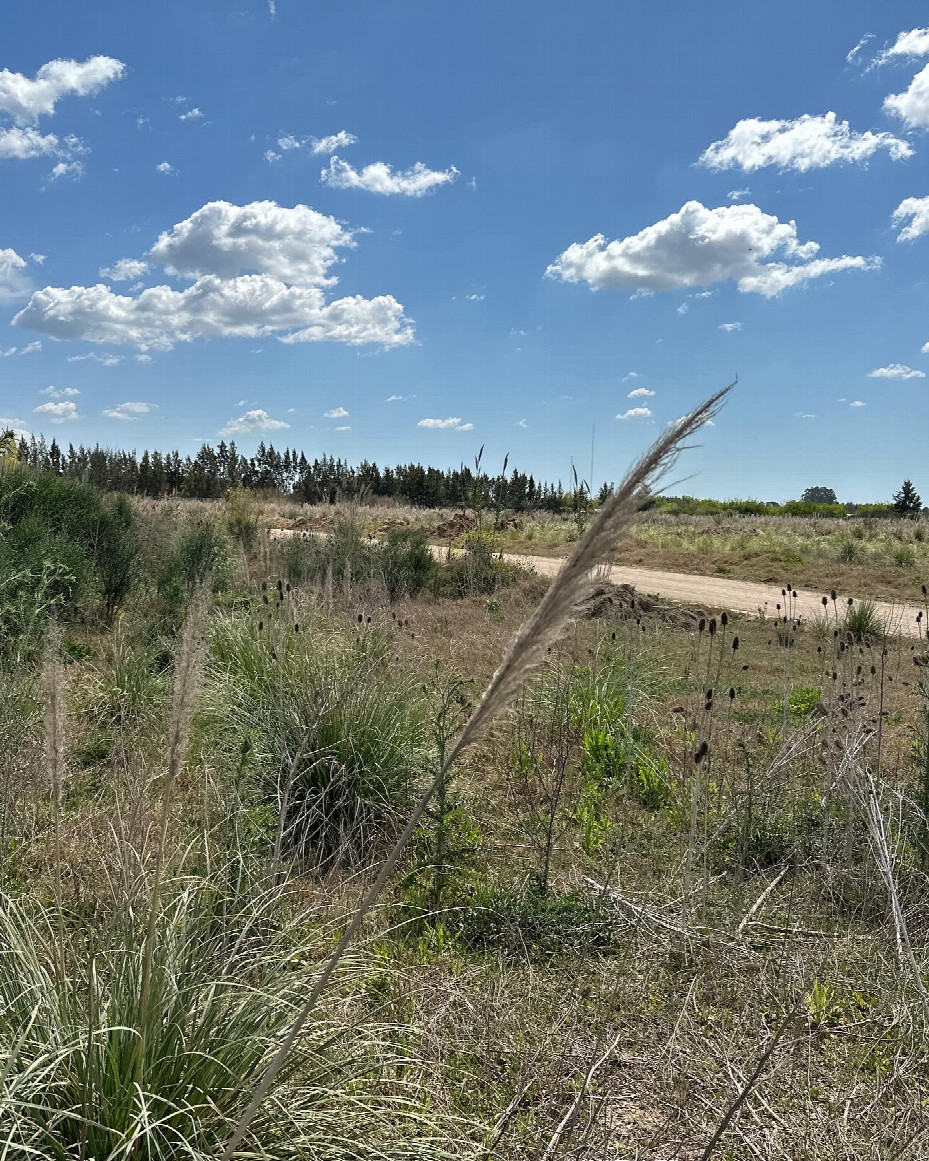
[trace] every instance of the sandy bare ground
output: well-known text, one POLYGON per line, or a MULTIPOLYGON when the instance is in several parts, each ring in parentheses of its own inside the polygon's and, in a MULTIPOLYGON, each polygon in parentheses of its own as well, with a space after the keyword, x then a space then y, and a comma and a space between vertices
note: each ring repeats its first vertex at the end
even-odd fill
MULTIPOLYGON (((823 592, 802 592, 796 594, 788 610, 780 588, 761 583, 637 568, 623 565, 600 569, 600 575, 613 583, 633 585, 640 592, 684 604, 756 615, 760 612, 770 619, 778 616, 777 604, 781 605, 781 612, 808 619, 824 613, 822 602, 823 592)), ((907 637, 921 637, 925 620, 917 623, 917 615, 923 611, 916 605, 873 600, 875 607, 890 634, 907 637)), ((542 576, 555 576, 564 562, 560 559, 504 553, 503 560, 530 568, 542 576)), ((842 593, 839 597, 839 616, 849 595, 858 600, 865 599, 865 595, 842 593)), ((449 550, 440 546, 429 546, 437 559, 445 559, 449 550)), ((274 529, 271 534, 273 538, 283 538, 297 533, 287 530, 274 529)), ((832 604, 830 600, 827 612, 832 615, 832 604)))
MULTIPOLYGON (((801 592, 794 598, 788 610, 781 588, 753 582, 644 569, 621 565, 602 569, 604 578, 614 583, 631 585, 644 594, 658 596, 680 603, 749 614, 764 613, 766 617, 776 617, 781 604, 781 616, 785 612, 808 619, 824 613, 822 602, 823 593, 801 592)), ((920 637, 922 624, 915 619, 921 611, 918 606, 874 600, 874 604, 888 630, 897 635, 920 637)), ((511 555, 505 555, 506 560, 531 566, 539 575, 555 576, 563 563, 557 559, 511 555)), ((841 594, 838 601, 840 617, 849 594, 841 594)), ((827 611, 832 615, 832 604, 830 600, 827 611)))

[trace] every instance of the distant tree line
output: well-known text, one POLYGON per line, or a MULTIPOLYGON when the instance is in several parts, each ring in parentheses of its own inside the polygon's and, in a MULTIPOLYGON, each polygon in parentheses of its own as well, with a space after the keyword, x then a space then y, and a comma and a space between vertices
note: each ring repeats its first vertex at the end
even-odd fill
POLYGON ((91 483, 102 490, 158 498, 177 496, 204 499, 219 499, 232 487, 274 492, 311 504, 382 497, 425 508, 493 506, 519 511, 542 510, 557 513, 573 509, 573 497, 559 484, 540 481, 515 469, 493 476, 466 466, 443 470, 414 463, 382 468, 366 460, 355 466, 329 455, 309 460, 303 452, 288 448, 280 451, 262 441, 253 456, 241 455, 234 442, 203 445, 195 456, 181 456, 179 452, 137 452, 69 444, 66 450, 53 438, 50 444, 42 437, 19 440, 17 461, 32 468, 91 483))

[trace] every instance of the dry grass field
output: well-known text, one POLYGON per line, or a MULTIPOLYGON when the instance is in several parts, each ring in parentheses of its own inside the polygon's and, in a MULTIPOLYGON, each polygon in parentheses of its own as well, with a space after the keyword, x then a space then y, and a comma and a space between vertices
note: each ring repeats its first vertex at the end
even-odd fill
POLYGON ((617 546, 619 559, 732 568, 731 576, 780 575, 798 585, 826 576, 839 590, 818 619, 797 623, 788 601, 779 620, 676 606, 605 585, 586 598, 518 691, 443 774, 444 763, 518 628, 537 606, 548 582, 495 556, 496 546, 567 549, 577 526, 544 520, 463 541, 462 556, 437 564, 424 541, 449 514, 259 506, 242 495, 216 504, 145 503, 122 511, 83 488, 10 471, 0 476, 0 612, 3 618, 0 778, 0 1129, 7 1157, 140 1159, 219 1156, 362 897, 429 782, 437 789, 248 1127, 240 1158, 704 1159, 888 1159, 926 1156, 929 725, 926 641, 888 638, 867 604, 846 605, 849 589, 919 597, 925 551, 914 524, 822 528, 814 521, 640 519, 617 546), (265 529, 300 519, 323 535, 274 542, 265 529))

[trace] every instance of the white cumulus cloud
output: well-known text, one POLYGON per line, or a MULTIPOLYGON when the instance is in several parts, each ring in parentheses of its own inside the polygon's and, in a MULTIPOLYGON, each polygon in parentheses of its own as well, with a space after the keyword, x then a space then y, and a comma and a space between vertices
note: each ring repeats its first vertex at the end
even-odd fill
POLYGON ((444 171, 431 170, 419 161, 407 170, 394 170, 386 162, 374 162, 358 170, 334 155, 330 160, 329 166, 321 171, 321 181, 333 188, 346 189, 354 188, 385 195, 423 196, 440 186, 454 182, 459 172, 454 166, 444 171))
POLYGON ((719 329, 727 333, 730 333, 738 331, 742 329, 742 323, 737 321, 735 322, 727 322, 719 325, 719 329))
POLYGON ((28 279, 24 272, 28 263, 16 251, 10 248, 0 249, 0 303, 5 303, 28 294, 30 288, 28 279))
POLYGON ((172 174, 176 172, 175 168, 169 161, 163 161, 155 166, 157 172, 167 175, 172 174))
POLYGON ((134 420, 148 414, 153 410, 152 406, 144 402, 127 402, 105 410, 101 413, 106 417, 122 420, 134 420))
POLYGON ((815 242, 799 242, 795 221, 782 222, 753 204, 739 204, 709 209, 696 201, 687 202, 679 211, 633 235, 608 242, 602 234, 571 245, 546 269, 546 276, 568 282, 585 282, 594 290, 606 288, 632 288, 638 293, 703 286, 734 279, 739 290, 774 297, 786 288, 845 269, 874 269, 880 265, 880 259, 844 255, 838 258, 815 258, 820 246, 815 242), (762 260, 777 254, 793 262, 762 260))
POLYGON ((57 399, 69 397, 77 397, 80 393, 79 389, 69 387, 60 389, 53 386, 49 386, 41 390, 40 394, 48 396, 57 399))
POLYGON ((895 42, 879 54, 874 63, 876 65, 881 65, 899 58, 905 59, 922 57, 929 55, 929 28, 916 28, 900 32, 895 42))
POLYGON ((198 107, 194 107, 184 113, 179 115, 179 120, 184 121, 201 119, 204 115, 198 107))
POLYGON ((929 231, 929 196, 921 198, 910 197, 903 200, 893 212, 891 221, 895 227, 901 225, 909 219, 909 223, 901 230, 897 237, 897 242, 914 240, 929 231))
POLYGON ((445 429, 463 431, 469 431, 473 429, 473 424, 469 423, 462 423, 461 417, 450 417, 448 418, 425 418, 419 421, 417 426, 426 429, 445 429))
POLYGON ((320 138, 314 138, 310 139, 312 153, 318 155, 331 154, 342 148, 348 147, 357 143, 358 138, 348 131, 342 130, 337 133, 320 138))
POLYGON ((849 407, 858 408, 865 407, 866 403, 860 400, 854 400, 849 403, 849 407))
POLYGON ((257 337, 274 334, 285 343, 327 341, 394 346, 413 342, 413 325, 393 295, 381 295, 367 300, 358 294, 327 302, 323 289, 337 280, 326 273, 336 259, 335 248, 354 246, 353 236, 333 219, 300 205, 290 209, 261 201, 244 207, 214 201, 160 236, 149 254, 169 270, 196 280, 183 291, 164 285, 150 287, 135 296, 116 294, 108 285, 49 287, 36 291, 12 323, 56 338, 169 350, 175 343, 220 336, 257 337))
POLYGON ((98 273, 100 277, 112 281, 130 281, 140 278, 149 268, 149 263, 141 259, 121 258, 108 267, 101 267, 98 273))
POLYGON ((324 417, 334 419, 345 418, 349 416, 349 412, 347 410, 340 406, 324 413, 324 417))
POLYGON ((309 287, 335 284, 336 278, 328 276, 328 270, 337 260, 336 248, 352 248, 355 244, 353 234, 335 219, 301 204, 285 208, 272 201, 259 201, 240 206, 224 201, 214 201, 206 204, 185 220, 160 235, 149 253, 154 260, 165 265, 168 273, 192 276, 215 275, 225 278, 247 272, 266 274, 289 284, 309 287))
POLYGON ((652 412, 650 408, 645 406, 639 406, 629 409, 621 414, 616 414, 616 419, 621 420, 640 418, 647 418, 652 416, 652 412))
POLYGON ((265 409, 253 409, 236 418, 230 419, 220 431, 219 435, 243 435, 258 432, 264 432, 288 428, 290 425, 284 421, 271 418, 265 409))
POLYGON ((4 69, 0 73, 0 111, 8 113, 18 125, 33 125, 40 116, 53 114, 58 99, 68 95, 86 96, 94 94, 111 82, 122 77, 126 66, 120 61, 110 57, 98 55, 81 62, 61 59, 51 61, 41 66, 33 79, 4 69))
POLYGON ((876 378, 901 380, 921 378, 926 377, 924 372, 899 363, 892 363, 886 366, 877 368, 869 372, 869 377, 876 378))
POLYGON ((911 156, 914 150, 907 142, 885 132, 853 132, 847 121, 839 121, 834 111, 822 115, 804 115, 794 120, 761 120, 753 117, 739 121, 723 140, 713 142, 698 159, 702 165, 715 170, 739 168, 748 173, 767 166, 775 166, 782 170, 794 170, 802 172, 843 162, 863 162, 879 150, 886 149, 891 159, 900 160, 911 156))
POLYGON ((258 337, 277 333, 282 342, 338 341, 349 344, 378 343, 389 346, 412 342, 412 327, 401 306, 390 294, 369 299, 354 295, 327 303, 321 289, 294 287, 264 275, 247 275, 227 280, 207 275, 182 292, 163 285, 148 288, 135 297, 118 295, 102 284, 90 287, 47 287, 34 293, 26 307, 13 318, 14 325, 59 339, 134 345, 142 349, 170 349, 175 343, 222 336, 258 337))
POLYGON ((887 95, 883 104, 885 111, 900 118, 910 128, 929 128, 929 65, 926 65, 912 80, 907 89, 900 93, 887 95))
POLYGON ((0 159, 8 159, 25 160, 44 155, 57 156, 61 151, 61 140, 54 134, 43 134, 32 128, 8 127, 0 130, 0 159))
POLYGON ((638 398, 651 397, 655 395, 655 391, 644 387, 640 387, 629 391, 627 398, 638 398))
POLYGON ((61 423, 79 418, 76 404, 70 401, 62 402, 48 402, 40 405, 33 409, 35 413, 47 417, 53 423, 61 423))

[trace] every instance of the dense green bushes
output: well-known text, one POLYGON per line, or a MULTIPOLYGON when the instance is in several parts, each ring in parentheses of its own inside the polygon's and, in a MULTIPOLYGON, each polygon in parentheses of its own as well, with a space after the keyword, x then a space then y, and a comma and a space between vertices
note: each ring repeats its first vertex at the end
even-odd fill
POLYGON ((0 470, 0 623, 8 649, 14 641, 27 647, 36 640, 50 614, 66 621, 98 613, 111 621, 132 587, 138 550, 131 507, 124 496, 105 497, 88 485, 22 469, 0 470))

